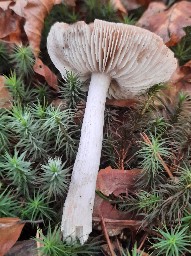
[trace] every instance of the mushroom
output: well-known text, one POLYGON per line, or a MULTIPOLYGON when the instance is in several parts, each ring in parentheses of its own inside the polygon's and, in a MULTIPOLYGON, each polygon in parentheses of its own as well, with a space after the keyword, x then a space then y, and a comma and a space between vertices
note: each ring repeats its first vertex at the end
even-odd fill
POLYGON ((52 27, 48 36, 47 43, 48 52, 52 61, 63 77, 65 77, 66 71, 72 71, 77 74, 83 81, 91 76, 85 112, 82 125, 80 142, 72 174, 71 182, 63 210, 62 224, 63 238, 74 240, 78 238, 82 244, 86 241, 92 230, 92 214, 95 195, 96 179, 99 168, 101 153, 103 136, 104 116, 105 103, 107 95, 121 99, 134 97, 143 93, 149 88, 155 84, 162 82, 168 81, 176 68, 177 62, 172 51, 165 46, 161 38, 153 33, 141 28, 135 26, 108 22, 99 20, 95 20, 93 24, 88 25, 82 21, 70 25, 63 23, 55 23, 52 27))

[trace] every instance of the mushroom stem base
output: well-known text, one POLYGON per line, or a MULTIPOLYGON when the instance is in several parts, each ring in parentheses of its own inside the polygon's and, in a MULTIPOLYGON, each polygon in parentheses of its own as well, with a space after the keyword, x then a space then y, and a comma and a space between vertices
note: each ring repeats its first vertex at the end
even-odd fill
POLYGON ((72 177, 68 193, 63 210, 62 225, 63 237, 69 241, 79 239, 82 245, 87 240, 92 230, 92 215, 95 195, 96 181, 97 175, 99 168, 101 154, 103 135, 104 117, 105 103, 108 89, 111 81, 110 77, 104 74, 97 73, 93 73, 91 78, 85 112, 82 126, 80 142, 72 174, 72 177))

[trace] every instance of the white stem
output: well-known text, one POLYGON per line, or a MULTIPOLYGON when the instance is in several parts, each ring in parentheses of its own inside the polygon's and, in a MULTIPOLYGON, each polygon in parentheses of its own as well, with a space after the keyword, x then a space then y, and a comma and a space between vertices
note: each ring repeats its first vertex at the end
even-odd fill
POLYGON ((97 73, 93 73, 91 78, 85 112, 82 126, 80 142, 72 174, 72 177, 68 193, 63 210, 62 223, 61 229, 62 229, 64 238, 70 238, 74 241, 77 237, 82 244, 88 239, 88 237, 92 230, 92 214, 95 196, 96 180, 100 162, 101 153, 103 136, 104 116, 105 104, 107 92, 111 81, 110 77, 104 74, 97 73))

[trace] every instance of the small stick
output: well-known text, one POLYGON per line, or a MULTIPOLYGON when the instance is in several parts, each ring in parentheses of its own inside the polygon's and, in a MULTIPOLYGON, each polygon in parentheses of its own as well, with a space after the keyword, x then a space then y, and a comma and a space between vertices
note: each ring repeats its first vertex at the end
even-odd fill
MULTIPOLYGON (((164 168, 167 173, 171 179, 174 179, 174 177, 170 170, 162 158, 158 152, 157 155, 157 156, 164 168)), ((139 134, 141 135, 141 136, 145 143, 150 144, 148 145, 152 145, 152 143, 146 134, 144 132, 139 134)))
MULTIPOLYGON (((38 249, 42 247, 42 243, 41 245, 40 241, 36 241, 37 251, 38 256, 42 256, 41 252, 38 250, 38 249)), ((43 231, 41 230, 38 228, 37 227, 36 238, 41 240, 40 231, 43 231)))
POLYGON ((110 241, 109 236, 107 232, 107 231, 104 220, 103 216, 100 214, 101 222, 103 231, 108 245, 111 255, 112 256, 116 256, 116 254, 114 252, 112 245, 110 241))
POLYGON ((121 256, 122 256, 121 249, 121 247, 119 243, 119 240, 116 238, 119 251, 120 255, 121 256))
POLYGON ((146 232, 141 243, 137 250, 138 253, 143 253, 140 255, 145 256, 149 256, 149 254, 148 254, 141 250, 141 249, 143 246, 148 236, 148 232, 147 234, 146 232))
POLYGON ((18 222, 21 223, 26 223, 37 224, 42 223, 45 221, 41 220, 32 221, 30 220, 22 220, 18 222))

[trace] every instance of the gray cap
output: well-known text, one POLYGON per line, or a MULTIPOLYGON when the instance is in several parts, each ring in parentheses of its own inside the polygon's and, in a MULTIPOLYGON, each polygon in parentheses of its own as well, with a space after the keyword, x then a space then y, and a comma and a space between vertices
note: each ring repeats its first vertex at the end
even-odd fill
POLYGON ((55 23, 52 27, 48 36, 47 43, 48 52, 52 61, 64 78, 66 74, 66 70, 70 70, 79 75, 82 80, 88 79, 92 73, 105 73, 111 77, 112 81, 108 93, 115 98, 121 98, 121 99, 133 97, 142 93, 155 84, 168 81, 177 67, 177 61, 172 51, 165 45, 160 37, 149 31, 135 26, 118 23, 113 23, 95 19, 94 23, 88 25, 84 22, 80 21, 72 25, 64 23, 55 23))

